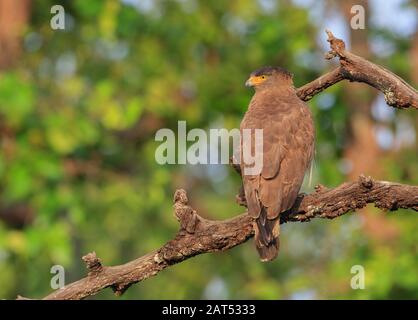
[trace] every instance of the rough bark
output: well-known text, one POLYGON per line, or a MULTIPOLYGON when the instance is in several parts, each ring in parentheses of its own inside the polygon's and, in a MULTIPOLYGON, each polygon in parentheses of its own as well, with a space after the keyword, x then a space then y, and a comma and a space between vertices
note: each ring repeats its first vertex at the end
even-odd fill
POLYGON ((375 64, 346 50, 344 41, 335 37, 331 32, 327 30, 328 38, 328 42, 330 42, 331 49, 326 55, 326 59, 339 58, 340 67, 303 86, 297 90, 297 94, 302 100, 307 101, 330 86, 342 80, 346 80, 365 83, 373 87, 382 92, 388 105, 398 108, 413 108, 418 109, 418 92, 411 86, 398 76, 381 66, 375 64))
MULTIPOLYGON (((43 299, 81 299, 95 294, 107 287, 111 287, 117 295, 121 294, 131 285, 155 275, 170 266, 200 254, 220 251, 224 251, 243 243, 253 236, 253 220, 246 213, 225 221, 217 221, 207 220, 199 216, 188 204, 187 193, 183 190, 177 190, 174 197, 174 209, 175 217, 180 221, 180 229, 174 238, 157 250, 125 264, 117 266, 103 266, 94 252, 83 257, 88 269, 88 276, 56 291, 43 299)), ((282 215, 281 223, 294 222, 307 222, 314 218, 321 218, 332 219, 364 207, 369 203, 374 203, 376 207, 386 211, 391 211, 403 208, 418 211, 418 187, 380 181, 374 181, 369 177, 360 176, 360 179, 356 182, 345 183, 334 189, 328 189, 319 185, 314 193, 307 195, 300 195, 294 207, 290 212, 282 215)))

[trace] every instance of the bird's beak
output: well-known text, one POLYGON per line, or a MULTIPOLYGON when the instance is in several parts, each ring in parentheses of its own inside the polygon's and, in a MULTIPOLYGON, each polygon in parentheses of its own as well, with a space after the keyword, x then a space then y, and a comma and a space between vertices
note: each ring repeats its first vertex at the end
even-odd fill
POLYGON ((245 86, 247 87, 251 87, 254 86, 253 82, 253 78, 252 76, 245 82, 245 86))
POLYGON ((266 76, 257 76, 253 75, 246 81, 245 86, 250 87, 254 87, 264 82, 266 78, 264 77, 266 76))

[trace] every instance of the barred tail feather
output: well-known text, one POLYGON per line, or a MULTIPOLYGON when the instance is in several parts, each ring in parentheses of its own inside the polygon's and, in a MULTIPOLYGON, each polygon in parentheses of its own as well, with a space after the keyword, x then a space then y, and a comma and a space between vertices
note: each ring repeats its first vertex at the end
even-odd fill
POLYGON ((260 217, 256 219, 256 222, 254 226, 255 230, 255 241, 256 247, 260 257, 261 261, 270 261, 275 259, 278 255, 280 242, 279 243, 280 223, 280 217, 271 220, 266 218, 267 213, 265 209, 263 208, 260 213, 260 217))

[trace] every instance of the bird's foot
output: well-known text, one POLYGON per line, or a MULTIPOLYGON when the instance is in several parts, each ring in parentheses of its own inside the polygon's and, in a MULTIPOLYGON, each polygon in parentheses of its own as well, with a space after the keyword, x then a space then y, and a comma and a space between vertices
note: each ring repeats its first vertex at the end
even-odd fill
POLYGON ((236 202, 241 206, 247 207, 247 203, 245 195, 244 188, 241 186, 239 190, 239 192, 236 196, 236 202))

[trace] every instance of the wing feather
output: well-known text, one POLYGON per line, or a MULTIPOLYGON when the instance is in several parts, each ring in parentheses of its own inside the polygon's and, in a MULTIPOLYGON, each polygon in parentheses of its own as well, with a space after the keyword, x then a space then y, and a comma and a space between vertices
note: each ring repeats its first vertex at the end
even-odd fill
MULTIPOLYGON (((311 113, 305 104, 298 99, 285 100, 269 99, 263 99, 257 98, 250 106, 241 124, 241 129, 263 129, 263 167, 261 173, 255 176, 243 175, 244 188, 248 204, 249 214, 255 218, 259 218, 262 208, 266 208, 267 219, 276 219, 280 213, 289 209, 293 206, 303 181, 304 176, 309 166, 313 156, 314 132, 311 113)), ((242 168, 245 165, 241 163, 242 168)))

